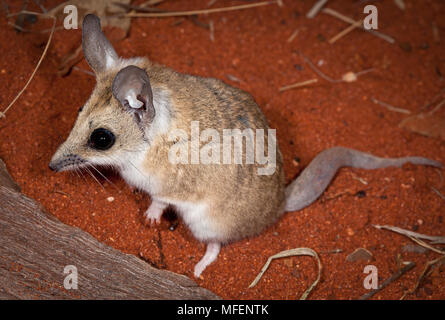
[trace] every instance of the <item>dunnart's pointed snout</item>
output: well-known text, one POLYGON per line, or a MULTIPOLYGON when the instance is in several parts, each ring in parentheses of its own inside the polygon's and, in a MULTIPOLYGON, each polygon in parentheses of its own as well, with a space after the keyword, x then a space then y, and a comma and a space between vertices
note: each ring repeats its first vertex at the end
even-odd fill
POLYGON ((63 154, 59 156, 57 152, 56 154, 51 160, 49 164, 49 167, 52 171, 57 172, 68 170, 80 167, 85 164, 86 164, 87 161, 75 154, 69 153, 71 154, 63 154))
POLYGON ((54 162, 50 161, 49 166, 49 168, 53 171, 57 172, 57 170, 58 172, 57 167, 54 162))

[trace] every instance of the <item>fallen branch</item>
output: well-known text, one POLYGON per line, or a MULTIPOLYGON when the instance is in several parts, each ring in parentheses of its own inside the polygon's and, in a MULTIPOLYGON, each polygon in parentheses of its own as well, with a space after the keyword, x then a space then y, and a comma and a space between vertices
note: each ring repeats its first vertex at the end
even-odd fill
POLYGON ((6 171, 4 163, 0 160, 0 239, 0 292, 0 299, 218 299, 216 295, 205 289, 201 288, 189 278, 169 271, 156 269, 134 255, 126 254, 100 242, 84 231, 64 224, 42 209, 40 204, 20 193, 17 186, 6 171), (67 289, 64 284, 67 276, 64 272, 65 266, 73 266, 77 268, 78 280, 78 289, 67 289))

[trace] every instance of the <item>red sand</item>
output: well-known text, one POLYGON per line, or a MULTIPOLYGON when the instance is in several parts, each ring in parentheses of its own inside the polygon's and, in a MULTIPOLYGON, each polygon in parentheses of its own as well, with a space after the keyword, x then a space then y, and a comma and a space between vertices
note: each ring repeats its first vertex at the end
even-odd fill
MULTIPOLYGON (((284 1, 285 7, 271 6, 199 17, 204 23, 213 20, 215 28, 215 43, 210 40, 208 31, 187 20, 176 26, 177 18, 155 19, 134 19, 127 39, 114 43, 117 52, 124 57, 147 55, 153 60, 183 72, 222 79, 251 93, 277 132, 280 147, 284 155, 286 176, 289 181, 299 173, 318 152, 338 144, 385 156, 421 155, 445 162, 445 144, 443 140, 421 136, 397 127, 406 115, 388 110, 371 102, 372 97, 415 113, 438 93, 444 85, 439 73, 445 73, 445 2, 437 1, 407 1, 407 10, 401 11, 390 1, 378 2, 380 30, 395 37, 402 46, 390 44, 367 33, 355 30, 333 45, 326 41, 345 28, 346 24, 324 14, 308 21, 304 16, 314 1, 284 1), (302 61, 296 51, 301 51, 314 62, 324 60, 321 70, 335 79, 347 72, 375 68, 374 72, 361 76, 357 82, 333 84, 321 79, 318 84, 282 93, 278 92, 280 86, 315 78, 316 74, 302 61), (436 22, 442 41, 435 43, 431 23, 436 22), (292 43, 286 41, 297 27, 301 30, 292 43), (227 79, 228 73, 240 79, 240 84, 227 79), (299 164, 292 160, 296 157, 302 160, 299 164)), ((227 299, 297 299, 317 276, 317 263, 309 257, 296 257, 274 261, 256 288, 246 289, 269 257, 282 250, 299 247, 309 247, 320 253, 323 266, 322 279, 311 295, 311 299, 356 299, 368 291, 363 288, 364 266, 371 263, 378 268, 380 282, 398 270, 397 257, 403 246, 413 242, 402 236, 373 228, 372 224, 389 224, 431 235, 445 235, 444 201, 430 189, 434 186, 445 195, 443 170, 408 165, 401 169, 394 168, 375 171, 342 169, 321 199, 302 212, 285 214, 280 221, 257 237, 225 246, 216 262, 207 269, 197 283, 227 299), (360 247, 370 249, 375 259, 370 262, 345 262, 347 255, 360 247), (364 197, 354 195, 361 190, 367 191, 364 197), (335 254, 328 252, 338 248, 344 252, 335 254), (367 186, 358 181, 357 176, 367 181, 367 186)), ((73 173, 53 173, 48 168, 49 161, 58 146, 67 136, 77 115, 77 110, 87 99, 95 83, 94 77, 75 70, 65 78, 57 76, 56 71, 62 57, 80 45, 81 31, 56 31, 49 51, 29 88, 0 122, 0 155, 25 194, 35 199, 64 223, 81 228, 103 242, 125 252, 137 255, 156 266, 192 277, 193 265, 204 255, 204 245, 196 241, 181 222, 173 232, 168 229, 174 222, 164 219, 159 227, 144 227, 141 216, 149 204, 149 197, 131 190, 118 176, 108 174, 118 190, 101 178, 105 191, 90 177, 82 178, 73 173), (116 198, 113 202, 106 201, 109 196, 116 198)), ((0 62, 0 105, 4 108, 27 81, 46 44, 48 33, 16 33, 2 14, 0 20, 0 43, 2 55, 0 62)), ((378 299, 399 299, 405 290, 414 286, 427 261, 437 258, 437 253, 402 253, 402 259, 416 262, 416 267, 373 298, 378 299)), ((433 272, 410 299, 445 299, 444 265, 433 272)), ((333 1, 331 7, 356 19, 363 18, 363 2, 333 1)), ((188 10, 206 7, 208 0, 184 1, 169 0, 159 7, 171 10, 188 10)), ((241 1, 217 1, 215 7, 246 3, 241 1)), ((40 21, 30 29, 48 29, 50 21, 40 21)), ((17 1, 10 11, 19 11, 21 1, 17 1)), ((78 67, 90 70, 83 60, 78 67)), ((48 0, 47 6, 52 7, 57 2, 48 0)), ((436 116, 444 116, 444 107, 436 116)))

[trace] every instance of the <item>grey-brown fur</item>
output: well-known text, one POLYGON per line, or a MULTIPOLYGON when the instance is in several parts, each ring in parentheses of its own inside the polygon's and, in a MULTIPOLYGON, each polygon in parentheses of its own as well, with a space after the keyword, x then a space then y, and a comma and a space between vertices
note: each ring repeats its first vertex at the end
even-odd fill
MULTIPOLYGON (((285 185, 281 153, 277 147, 275 171, 270 175, 259 175, 257 169, 263 165, 245 163, 245 156, 242 164, 174 164, 169 161, 168 152, 177 141, 169 141, 169 134, 175 129, 181 129, 190 135, 191 121, 199 121, 200 131, 209 128, 217 130, 222 138, 223 129, 265 129, 266 147, 268 122, 250 94, 226 84, 219 80, 182 74, 143 58, 126 60, 116 59, 113 55, 114 50, 97 27, 97 18, 87 16, 86 20, 88 25, 83 34, 84 51, 88 61, 97 74, 97 85, 81 112, 68 138, 55 154, 50 165, 54 170, 62 170, 90 164, 110 165, 118 168, 127 182, 143 189, 151 194, 153 201, 146 216, 153 218, 155 213, 164 207, 164 203, 177 205, 179 212, 196 238, 209 244, 206 254, 195 269, 195 276, 199 275, 217 256, 220 244, 255 235, 274 223, 284 211, 297 210, 311 203, 323 192, 339 167, 347 165, 366 168, 378 168, 410 162, 429 165, 440 166, 437 162, 423 158, 384 159, 346 148, 333 148, 321 153, 285 191, 285 185), (142 128, 135 119, 134 111, 124 106, 126 93, 119 94, 119 101, 112 93, 112 83, 119 71, 132 65, 145 71, 151 85, 156 116, 142 128), (96 128, 105 128, 115 133, 116 141, 110 149, 98 151, 88 145, 89 136, 96 128), (208 230, 202 230, 201 220, 207 221, 208 230), (193 212, 195 204, 197 209, 202 205, 208 210, 193 212), (200 213, 202 219, 191 219, 193 215, 200 213), (112 53, 108 60, 103 57, 108 52, 112 53), (93 41, 100 43, 98 50, 91 50, 98 47, 93 41), (113 62, 109 65, 103 64, 105 60, 113 62), (142 160, 137 157, 143 150, 142 160)), ((144 109, 137 109, 143 115, 144 109)))

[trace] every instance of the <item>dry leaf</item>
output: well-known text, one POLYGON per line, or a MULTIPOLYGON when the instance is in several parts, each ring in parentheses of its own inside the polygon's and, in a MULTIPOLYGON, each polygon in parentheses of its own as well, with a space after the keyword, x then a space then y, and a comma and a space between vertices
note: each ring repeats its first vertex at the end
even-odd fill
POLYGON ((371 252, 366 249, 362 248, 358 248, 352 253, 348 255, 346 259, 348 262, 365 261, 369 261, 373 259, 373 256, 371 252))
POLYGON ((275 259, 293 256, 299 256, 306 255, 314 257, 317 261, 318 265, 318 274, 317 278, 307 290, 303 294, 300 298, 300 300, 305 300, 312 290, 318 283, 321 277, 322 267, 321 262, 317 253, 313 250, 309 248, 296 248, 294 249, 286 250, 272 256, 270 256, 260 272, 255 279, 249 286, 251 288, 255 286, 259 281, 263 275, 267 270, 271 262, 275 259))
POLYGON ((421 113, 414 116, 405 119, 398 125, 401 127, 414 132, 430 137, 437 137, 445 140, 445 117, 435 114, 427 113, 421 113))

